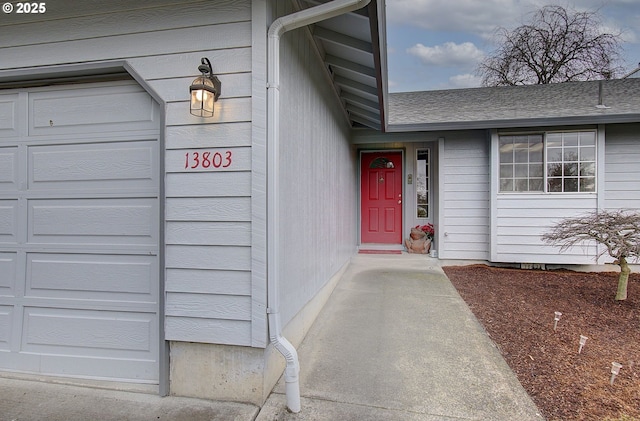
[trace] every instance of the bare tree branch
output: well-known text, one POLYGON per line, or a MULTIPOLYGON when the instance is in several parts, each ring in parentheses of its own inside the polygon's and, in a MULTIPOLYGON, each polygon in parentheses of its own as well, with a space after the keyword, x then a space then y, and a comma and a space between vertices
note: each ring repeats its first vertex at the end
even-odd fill
POLYGON ((521 26, 511 31, 500 27, 495 34, 500 47, 481 62, 476 72, 481 75, 483 86, 538 84, 611 78, 623 69, 619 64, 621 56, 621 35, 600 32, 601 24, 600 19, 596 12, 570 12, 560 6, 551 5, 543 7, 534 14, 530 23, 521 26))
POLYGON ((579 217, 564 219, 557 223, 546 233, 541 237, 544 241, 552 245, 559 247, 561 252, 567 251, 569 248, 591 242, 595 242, 606 247, 597 254, 596 260, 605 254, 615 259, 615 263, 619 265, 621 269, 616 300, 626 300, 627 292, 627 285, 630 269, 626 260, 631 259, 637 261, 640 257, 640 213, 622 210, 613 210, 611 211, 595 211, 579 217))

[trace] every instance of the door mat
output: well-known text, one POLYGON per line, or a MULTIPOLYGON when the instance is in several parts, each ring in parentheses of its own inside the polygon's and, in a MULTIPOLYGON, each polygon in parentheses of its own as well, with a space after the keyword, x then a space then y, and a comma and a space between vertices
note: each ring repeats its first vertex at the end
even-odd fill
POLYGON ((402 254, 402 250, 359 250, 358 254, 402 254))

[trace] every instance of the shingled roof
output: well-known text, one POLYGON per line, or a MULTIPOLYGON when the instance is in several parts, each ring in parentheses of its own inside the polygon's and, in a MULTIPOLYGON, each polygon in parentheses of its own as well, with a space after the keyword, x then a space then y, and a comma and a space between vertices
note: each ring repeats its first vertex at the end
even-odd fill
POLYGON ((417 92, 393 93, 389 95, 389 117, 387 131, 392 132, 523 127, 554 125, 596 124, 623 122, 640 122, 640 78, 600 81, 572 82, 542 85, 493 87, 417 92))

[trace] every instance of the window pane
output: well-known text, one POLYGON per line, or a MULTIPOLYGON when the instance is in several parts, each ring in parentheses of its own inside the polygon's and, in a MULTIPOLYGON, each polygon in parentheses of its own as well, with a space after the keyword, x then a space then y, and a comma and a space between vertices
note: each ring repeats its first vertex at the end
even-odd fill
POLYGON ((514 165, 515 169, 515 177, 528 177, 528 165, 526 164, 516 164, 514 165))
POLYGON ((547 174, 548 177, 561 177, 562 175, 562 164, 560 163, 553 163, 555 164, 550 164, 548 165, 547 174))
POLYGON ((563 143, 565 147, 570 146, 578 146, 578 133, 563 133, 563 143))
POLYGON ((540 162, 540 164, 530 164, 529 167, 529 177, 543 177, 543 166, 540 162))
POLYGON ((562 179, 560 178, 548 178, 547 181, 548 188, 548 192, 562 192, 562 179))
POLYGON ((562 160, 562 149, 560 148, 548 148, 547 151, 547 160, 550 162, 561 162, 562 160))
POLYGON ((523 192, 528 191, 529 191, 528 186, 528 179, 516 179, 515 182, 515 191, 523 192))
POLYGON ((581 147, 580 150, 580 161, 595 161, 595 147, 581 147))
POLYGON ((505 165, 500 165, 500 178, 512 178, 513 176, 513 165, 509 164, 505 165))
POLYGON ((543 178, 531 178, 529 181, 529 187, 530 191, 543 191, 544 183, 544 182, 543 178))
POLYGON ((577 147, 575 148, 565 148, 564 151, 564 160, 567 161, 578 161, 578 149, 577 147))
POLYGON ((529 152, 529 162, 543 163, 543 148, 542 144, 543 143, 533 144, 529 152))
POLYGON ((522 149, 523 148, 528 148, 529 142, 529 137, 526 135, 523 135, 519 136, 515 136, 513 139, 514 147, 522 149))
POLYGON ((515 162, 518 163, 528 163, 529 161, 529 153, 528 149, 516 149, 515 152, 515 162))
POLYGON ((590 177, 588 178, 581 178, 580 181, 580 191, 583 192, 595 192, 595 177, 590 177))
POLYGON ((564 192, 577 192, 578 190, 578 178, 565 178, 564 181, 564 192))
POLYGON ((510 192, 514 191, 514 184, 513 179, 501 179, 500 182, 500 191, 505 192, 510 192))
POLYGON ((555 147, 561 147, 562 145, 562 135, 558 133, 551 133, 546 135, 546 143, 548 148, 555 147))
POLYGON ((583 146, 587 146, 591 145, 595 146, 596 142, 596 136, 595 132, 581 132, 580 135, 580 145, 583 146))
POLYGON ((416 204, 417 202, 416 215, 419 218, 427 218, 429 215, 429 207, 428 203, 429 191, 429 175, 430 177, 429 167, 430 163, 429 158, 429 149, 425 149, 423 150, 417 150, 416 155, 416 177, 415 181, 416 195, 416 204))
POLYGON ((580 166, 580 176, 594 176, 596 175, 595 170, 595 163, 581 163, 580 166))
POLYGON ((577 176, 578 174, 578 163, 568 163, 564 165, 564 176, 577 176))
POLYGON ((500 162, 503 163, 509 163, 513 162, 513 145, 511 141, 508 143, 502 144, 506 141, 502 139, 500 141, 500 162))

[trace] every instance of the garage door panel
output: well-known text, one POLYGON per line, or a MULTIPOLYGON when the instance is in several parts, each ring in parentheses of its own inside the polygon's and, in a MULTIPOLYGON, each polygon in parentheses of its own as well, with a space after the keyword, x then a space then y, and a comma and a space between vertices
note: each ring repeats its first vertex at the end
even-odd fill
POLYGON ((151 199, 133 198, 129 199, 86 199, 28 200, 28 211, 30 224, 27 238, 30 243, 136 245, 152 246, 157 244, 157 200, 151 199))
POLYGON ((0 200, 0 244, 5 243, 17 243, 18 233, 18 200, 0 200))
POLYGON ((10 342, 13 311, 13 306, 4 306, 0 305, 0 350, 9 350, 9 346, 10 342))
POLYGON ((18 147, 0 147, 0 191, 17 191, 18 175, 18 147))
POLYGON ((18 135, 18 111, 17 113, 19 94, 6 94, 4 95, 0 95, 0 139, 3 138, 14 137, 18 135))
POLYGON ((155 154, 155 141, 132 141, 130 142, 100 143, 65 145, 38 146, 30 147, 28 151, 29 161, 29 190, 41 189, 56 190, 62 189, 119 190, 135 190, 154 189, 157 184, 158 164, 155 154))
POLYGON ((26 88, 15 94, 0 95, 0 370, 22 371, 45 375, 64 376, 158 384, 160 341, 159 298, 161 218, 160 210, 161 156, 159 141, 160 109, 150 96, 132 80, 100 83, 26 88))
POLYGON ((38 355, 38 363, 39 371, 44 374, 49 374, 57 376, 80 377, 86 377, 87 373, 91 373, 91 378, 101 380, 120 381, 153 384, 158 384, 158 376, 159 366, 158 362, 151 359, 144 358, 133 360, 124 360, 119 358, 97 357, 87 357, 44 354, 46 355, 38 355))
POLYGON ((0 252, 0 296, 15 296, 15 286, 17 262, 17 252, 0 252))
POLYGON ((154 256, 140 255, 103 255, 40 253, 28 253, 27 258, 27 279, 25 296, 66 299, 119 301, 120 302, 153 303, 157 302, 158 291, 155 281, 158 277, 157 260, 154 256))
POLYGON ((22 352, 46 353, 52 355, 72 355, 90 357, 121 358, 152 358, 157 342, 154 333, 154 326, 157 322, 155 314, 67 309, 25 307, 24 311, 22 352))
POLYGON ((35 136, 46 135, 77 134, 98 134, 108 132, 125 132, 157 129, 157 107, 152 98, 138 87, 133 86, 104 87, 69 89, 56 91, 34 92, 29 95, 29 135, 35 136))

